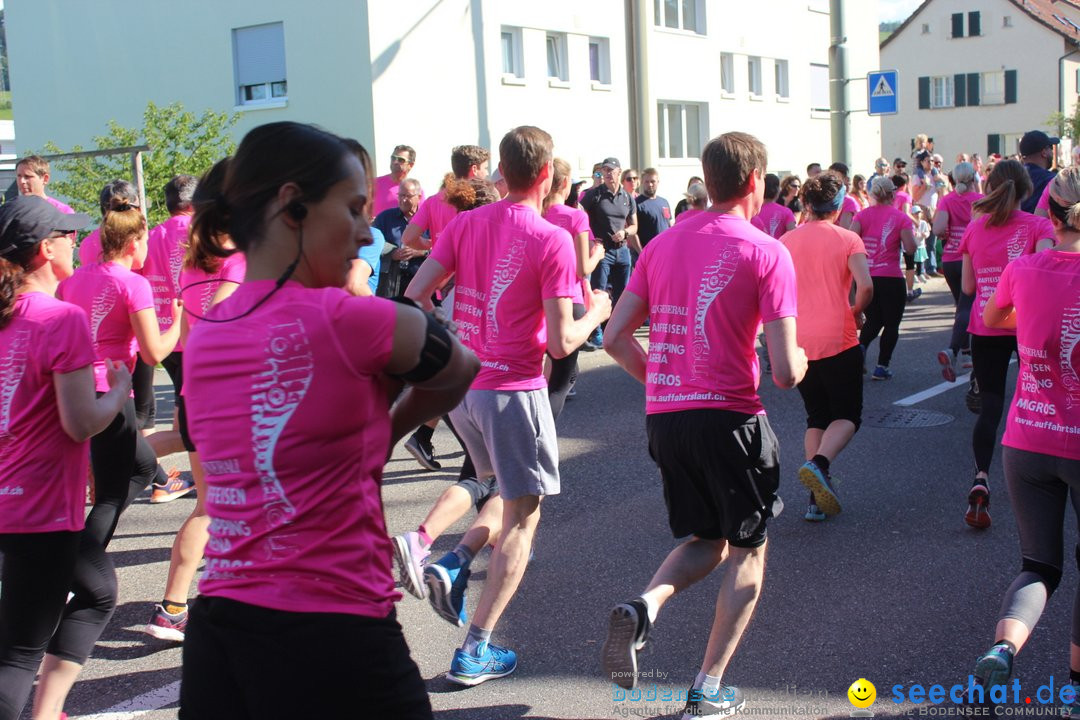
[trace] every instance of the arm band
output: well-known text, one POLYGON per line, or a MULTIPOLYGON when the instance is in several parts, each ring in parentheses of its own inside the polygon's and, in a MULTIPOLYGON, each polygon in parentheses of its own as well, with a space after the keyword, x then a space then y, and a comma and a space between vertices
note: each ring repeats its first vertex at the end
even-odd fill
MULTIPOLYGON (((418 364, 408 372, 393 376, 411 384, 424 382, 432 378, 449 364, 453 347, 452 339, 448 330, 430 314, 424 313, 427 323, 424 346, 421 350, 418 364)), ((417 304, 409 298, 399 297, 393 301, 419 308, 417 304)))

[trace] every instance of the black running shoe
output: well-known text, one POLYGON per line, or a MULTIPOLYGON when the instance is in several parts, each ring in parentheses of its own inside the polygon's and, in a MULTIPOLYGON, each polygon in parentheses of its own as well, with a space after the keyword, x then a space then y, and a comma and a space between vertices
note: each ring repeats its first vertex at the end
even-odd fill
POLYGON ((969 389, 966 395, 965 400, 966 407, 973 413, 977 415, 981 413, 982 403, 977 381, 973 375, 970 381, 969 389))
POLYGON ((404 447, 416 460, 426 470, 433 471, 441 469, 441 464, 435 459, 433 451, 433 445, 429 442, 425 442, 414 433, 406 442, 404 447))
POLYGON ((625 689, 633 689, 636 685, 638 674, 637 651, 643 648, 651 628, 646 602, 639 598, 615 606, 610 613, 608 632, 602 652, 602 658, 605 674, 614 683, 625 689))

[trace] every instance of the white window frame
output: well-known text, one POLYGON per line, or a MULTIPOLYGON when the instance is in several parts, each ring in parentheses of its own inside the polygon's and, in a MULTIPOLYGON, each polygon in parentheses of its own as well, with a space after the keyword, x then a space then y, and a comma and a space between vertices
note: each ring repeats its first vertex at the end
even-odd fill
POLYGON ((763 96, 763 86, 762 67, 763 61, 760 56, 748 56, 747 70, 748 88, 751 99, 761 99, 763 96))
POLYGON ((525 76, 524 61, 522 47, 522 32, 520 27, 501 26, 500 42, 502 59, 502 75, 504 80, 513 79, 523 79, 525 76))
POLYGON ((780 59, 774 59, 774 68, 775 90, 776 96, 779 101, 788 101, 790 98, 790 68, 788 60, 780 59))
POLYGON ((829 70, 828 65, 816 63, 810 63, 810 92, 811 112, 815 114, 822 113, 828 116, 831 112, 831 99, 829 70), (816 88, 814 84, 824 80, 823 88, 816 88))
POLYGON ((236 110, 244 110, 287 106, 288 102, 286 57, 283 21, 252 26, 232 28, 232 39, 236 110), (246 51, 241 49, 245 42, 241 39, 246 31, 259 31, 270 35, 273 39, 267 43, 266 34, 257 51, 264 57, 241 57, 246 51), (280 47, 276 47, 278 33, 280 33, 280 47))
POLYGON ((657 102, 657 117, 658 157, 667 160, 699 160, 706 140, 705 136, 708 130, 708 104, 704 102, 661 101, 657 102), (674 114, 677 123, 678 153, 672 154, 673 142, 671 122, 674 114), (696 111, 696 129, 691 121, 692 114, 687 111, 692 108, 696 111))
POLYGON ((931 77, 930 99, 930 105, 931 109, 939 109, 955 107, 954 83, 954 78, 951 74, 947 76, 935 76, 931 77))
POLYGON ((735 80, 734 53, 721 53, 720 61, 721 65, 721 92, 724 97, 734 97, 735 93, 735 80))
POLYGON ((702 35, 706 35, 706 5, 705 0, 654 0, 654 26, 673 31, 683 31, 702 35), (669 24, 668 9, 669 2, 673 3, 675 11, 674 25, 669 24))
POLYGON ((589 37, 590 69, 590 79, 594 86, 602 86, 607 87, 611 85, 610 39, 606 37, 595 37, 589 37), (593 61, 594 47, 596 56, 596 73, 593 72, 593 61))
POLYGON ((985 72, 980 74, 980 92, 979 105, 1001 105, 1005 104, 1005 70, 985 72))
POLYGON ((569 82, 569 69, 567 59, 567 37, 565 33, 547 32, 545 38, 545 52, 548 80, 555 84, 565 84, 569 82))

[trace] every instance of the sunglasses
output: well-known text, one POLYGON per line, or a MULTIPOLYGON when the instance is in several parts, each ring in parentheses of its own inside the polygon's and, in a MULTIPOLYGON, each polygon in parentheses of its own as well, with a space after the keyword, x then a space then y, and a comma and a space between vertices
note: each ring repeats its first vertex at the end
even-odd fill
POLYGON ((404 163, 408 163, 410 162, 407 157, 395 155, 391 157, 392 162, 395 161, 404 163))
POLYGON ((628 176, 624 179, 630 181, 636 181, 639 179, 638 176, 628 176))

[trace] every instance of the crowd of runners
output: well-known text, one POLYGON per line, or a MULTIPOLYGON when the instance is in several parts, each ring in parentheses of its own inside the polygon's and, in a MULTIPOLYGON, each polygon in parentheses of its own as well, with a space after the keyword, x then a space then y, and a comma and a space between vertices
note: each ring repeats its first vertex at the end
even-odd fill
MULTIPOLYGON (((393 149, 390 174, 376 177, 368 152, 354 141, 297 122, 258 126, 201 178, 178 175, 162 190, 171 218, 150 229, 133 186, 119 179, 101 189, 99 228, 75 244, 92 219, 47 196, 48 163, 33 155, 18 163, 19 196, 0 208, 0 720, 18 719, 32 692, 34 720, 61 719, 65 699, 116 607, 118 587, 108 547, 126 508, 149 487, 155 503, 197 492, 194 510, 176 534, 161 602, 148 610, 147 635, 184 644, 181 719, 331 717, 347 706, 394 718, 431 718, 429 698, 395 616, 395 559, 401 586, 465 634, 448 663, 447 679, 467 687, 514 673, 519 657, 492 640, 530 561, 543 501, 561 491, 556 421, 575 389, 578 351, 603 349, 644 388, 648 450, 660 471, 672 535, 680 540, 639 596, 613 604, 601 658, 605 680, 633 689, 640 652, 663 605, 676 594, 722 567, 714 623, 683 717, 724 717, 745 706, 743 694, 723 678, 764 585, 768 521, 781 511, 778 443, 757 392, 763 364, 778 388, 797 388, 806 408, 805 461, 796 474, 809 493, 805 520, 822 523, 843 508, 830 471, 862 422, 863 380, 890 380, 904 313, 928 277, 944 275, 955 302, 955 321, 936 358, 903 357, 903 366, 932 362, 950 383, 972 367, 967 406, 977 413, 964 520, 975 529, 990 528, 990 466, 1005 408, 1009 362, 1016 353, 1021 364, 1003 439, 1004 475, 1017 517, 1024 566, 1006 595, 992 646, 974 667, 980 685, 1002 684, 1062 576, 1064 510, 1080 471, 1080 165, 1054 173, 1056 139, 1034 130, 1023 137, 1018 158, 958 156, 951 168, 921 135, 909 161, 879 159, 865 178, 841 163, 808 166, 806 177, 768 175, 766 147, 750 134, 731 132, 712 139, 675 212, 659 193, 658 171, 625 169, 614 156, 597 163, 589 180, 577 181, 543 129, 519 126, 502 138, 495 172, 484 147, 458 146, 441 188, 429 198, 409 173, 417 157, 406 144, 393 149), (399 441, 428 471, 440 468, 432 437, 443 421, 465 451, 462 469, 414 530, 389 538, 380 495, 383 465, 399 441), (154 432, 153 368, 160 363, 173 381, 176 411, 172 431, 154 432), (455 547, 433 556, 435 540, 474 508, 476 518, 455 547), (486 578, 470 616, 466 601, 473 561, 490 547, 486 578), (183 451, 190 457, 191 479, 165 470, 158 460, 183 451), (205 557, 198 595, 189 605, 189 589, 205 557)), ((1070 680, 1080 690, 1080 594, 1072 628, 1070 680)))

